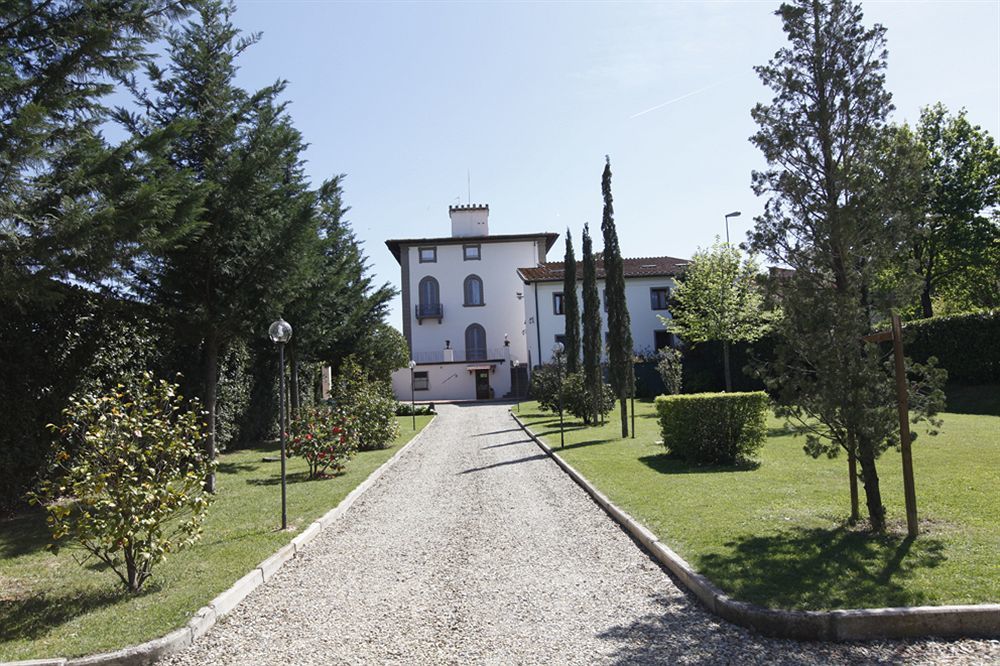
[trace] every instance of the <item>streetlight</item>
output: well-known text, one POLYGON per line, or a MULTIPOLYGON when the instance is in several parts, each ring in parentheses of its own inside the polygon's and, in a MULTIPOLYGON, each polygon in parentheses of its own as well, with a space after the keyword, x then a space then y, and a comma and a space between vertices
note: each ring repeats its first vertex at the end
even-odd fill
POLYGON ((512 366, 514 369, 513 379, 512 384, 512 389, 515 395, 517 403, 517 410, 519 414, 519 405, 520 399, 519 386, 514 386, 513 384, 518 383, 517 378, 518 378, 517 369, 520 364, 519 360, 513 358, 512 362, 512 366))
POLYGON ((558 384, 557 386, 559 401, 560 431, 560 448, 564 448, 564 427, 562 385, 562 355, 564 351, 564 346, 562 342, 557 342, 552 349, 557 361, 557 370, 558 384))
POLYGON ((286 423, 285 404, 284 347, 292 337, 292 328, 289 323, 280 318, 270 325, 268 332, 270 339, 278 346, 279 354, 279 425, 281 476, 281 518, 282 530, 287 529, 286 478, 286 423))
POLYGON ((415 411, 414 388, 414 369, 416 365, 415 361, 411 360, 408 365, 411 375, 411 412, 412 428, 414 432, 416 428, 415 423, 415 411))
POLYGON ((726 238, 727 246, 730 242, 730 239, 728 222, 729 218, 734 217, 738 217, 741 215, 741 211, 734 211, 725 215, 726 231, 726 238))

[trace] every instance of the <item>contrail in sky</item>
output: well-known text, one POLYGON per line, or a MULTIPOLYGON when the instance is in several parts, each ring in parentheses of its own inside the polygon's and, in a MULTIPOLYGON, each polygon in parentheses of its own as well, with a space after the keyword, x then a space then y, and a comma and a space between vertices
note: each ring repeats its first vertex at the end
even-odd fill
POLYGON ((629 117, 629 119, 633 119, 685 99, 721 85, 723 81, 720 81, 670 100, 639 112, 629 117))

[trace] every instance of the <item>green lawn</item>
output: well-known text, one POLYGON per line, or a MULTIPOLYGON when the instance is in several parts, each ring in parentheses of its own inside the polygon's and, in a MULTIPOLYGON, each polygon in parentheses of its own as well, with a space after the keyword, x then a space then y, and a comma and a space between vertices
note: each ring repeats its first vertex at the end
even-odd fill
POLYGON ((914 445, 915 479, 921 534, 915 541, 906 538, 900 455, 892 449, 881 456, 878 469, 891 530, 879 538, 847 525, 849 501, 846 457, 815 460, 803 453, 801 441, 786 433, 778 419, 770 419, 768 440, 758 457, 760 465, 745 468, 693 467, 664 455, 652 402, 637 403, 637 438, 621 440, 619 413, 613 412, 603 427, 585 428, 578 422, 568 423, 565 449, 559 449, 559 419, 529 403, 521 404, 521 417, 565 459, 614 501, 728 593, 740 599, 771 607, 815 609, 1000 602, 1000 415, 981 415, 990 401, 976 398, 996 394, 998 387, 985 387, 969 396, 980 414, 945 414, 943 431, 935 438, 922 433, 914 445))
MULTIPOLYGON (((49 538, 41 512, 32 512, 0 523, 0 661, 60 656, 69 657, 114 649, 156 638, 185 623, 193 613, 290 540, 306 526, 332 508, 414 435, 410 417, 399 417, 401 433, 390 449, 358 453, 348 464, 344 473, 333 479, 307 481, 305 461, 293 457, 288 464, 288 492, 289 532, 280 532, 279 462, 263 462, 262 457, 276 455, 276 445, 225 454, 220 457, 217 499, 210 509, 203 537, 195 547, 171 557, 154 570, 154 576, 137 597, 120 593, 116 575, 91 563, 82 568, 67 549, 54 556, 44 548, 49 538)), ((417 416, 418 432, 431 417, 417 416)))

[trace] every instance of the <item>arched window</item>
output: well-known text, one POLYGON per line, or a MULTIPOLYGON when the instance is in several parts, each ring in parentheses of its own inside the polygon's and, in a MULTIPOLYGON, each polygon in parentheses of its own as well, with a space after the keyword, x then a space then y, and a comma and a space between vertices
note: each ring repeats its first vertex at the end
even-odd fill
POLYGON ((464 282, 464 306, 480 306, 484 305, 483 285, 481 278, 475 275, 469 275, 464 282))
POLYGON ((440 319, 442 315, 442 308, 440 302, 439 284, 435 278, 427 276, 420 281, 418 287, 418 303, 416 306, 416 313, 418 320, 425 318, 436 318, 440 319))
POLYGON ((477 361, 486 360, 487 356, 486 337, 485 329, 480 324, 472 324, 465 330, 466 361, 477 361))

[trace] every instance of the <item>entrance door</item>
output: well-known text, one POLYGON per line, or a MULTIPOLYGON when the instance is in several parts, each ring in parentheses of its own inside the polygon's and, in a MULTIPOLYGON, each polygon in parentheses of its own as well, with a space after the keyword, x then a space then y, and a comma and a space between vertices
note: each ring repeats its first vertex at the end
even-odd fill
POLYGON ((476 397, 477 400, 486 400, 490 398, 489 370, 476 370, 475 373, 476 397))

